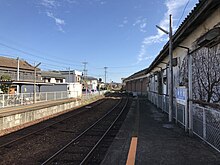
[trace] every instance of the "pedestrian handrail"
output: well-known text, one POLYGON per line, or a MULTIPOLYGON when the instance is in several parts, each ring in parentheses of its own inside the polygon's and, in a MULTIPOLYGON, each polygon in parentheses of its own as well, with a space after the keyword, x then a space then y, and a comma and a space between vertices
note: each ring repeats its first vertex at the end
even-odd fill
MULTIPOLYGON (((215 149, 220 152, 220 112, 218 108, 211 107, 207 106, 210 104, 205 104, 205 106, 201 106, 198 102, 193 101, 193 105, 192 109, 193 115, 192 113, 193 126, 193 130, 192 130, 194 134, 202 139, 215 149)), ((148 100, 164 112, 168 114, 169 106, 169 98, 168 96, 159 94, 155 92, 148 92, 148 100)), ((185 105, 184 105, 177 103, 175 99, 174 98, 173 114, 173 118, 184 127, 186 126, 185 119, 185 115, 184 115, 186 110, 185 105)))
MULTIPOLYGON (((35 103, 45 101, 59 100, 62 99, 74 98, 79 99, 77 98, 86 99, 90 99, 93 97, 100 96, 98 95, 102 95, 107 91, 93 92, 95 93, 80 94, 79 95, 77 91, 70 91, 72 92, 66 91, 58 91, 54 92, 37 92, 36 95, 35 99, 35 103)), ((34 102, 34 93, 20 93, 18 94, 0 94, 0 108, 10 107, 15 106, 22 105, 33 104, 34 102)))

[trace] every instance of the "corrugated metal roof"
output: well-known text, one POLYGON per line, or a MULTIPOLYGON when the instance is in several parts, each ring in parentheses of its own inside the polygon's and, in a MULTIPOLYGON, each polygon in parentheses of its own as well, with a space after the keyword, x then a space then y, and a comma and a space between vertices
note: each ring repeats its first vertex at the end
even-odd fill
MULTIPOLYGON (((213 12, 220 6, 220 0, 200 0, 187 16, 181 24, 173 36, 173 48, 177 47, 179 43, 181 43, 195 28, 199 26, 199 24, 207 18, 213 12)), ((158 55, 150 65, 149 67, 145 69, 147 73, 148 73, 164 59, 168 54, 169 41, 164 46, 163 48, 158 55)), ((140 75, 137 75, 143 71, 143 70, 140 71, 133 74, 127 78, 123 79, 126 80, 131 79, 140 75)))
MULTIPOLYGON (((220 4, 220 0, 200 0, 193 9, 187 16, 181 24, 173 36, 173 49, 177 47, 184 39, 188 37, 188 35, 192 33, 196 28, 218 8, 219 8, 220 4)), ((163 61, 164 58, 168 56, 168 53, 169 41, 168 41, 158 55, 154 60, 149 67, 149 72, 162 61, 163 61)))

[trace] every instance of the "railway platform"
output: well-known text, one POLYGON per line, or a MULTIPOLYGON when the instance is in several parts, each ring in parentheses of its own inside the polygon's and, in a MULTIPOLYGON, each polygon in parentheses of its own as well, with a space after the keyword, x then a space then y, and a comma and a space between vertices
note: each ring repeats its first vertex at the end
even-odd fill
POLYGON ((163 113, 153 105, 145 98, 134 98, 134 100, 130 110, 121 128, 112 144, 108 150, 106 155, 104 159, 101 164, 104 165, 110 165, 114 164, 121 165, 127 164, 146 165, 148 164, 153 165, 165 164, 170 165, 204 165, 220 165, 220 153, 215 150, 198 138, 194 136, 190 138, 187 133, 181 128, 174 124, 168 122, 167 114, 163 113))
POLYGON ((103 97, 104 96, 99 96, 95 97, 91 97, 90 99, 79 99, 73 98, 69 99, 55 100, 40 102, 33 104, 21 105, 10 107, 1 108, 0 111, 0 136, 4 135, 19 129, 39 122, 54 116, 59 115, 68 111, 90 103, 95 101, 103 97))
POLYGON ((8 107, 2 108, 0 110, 0 116, 5 116, 11 114, 18 114, 16 113, 21 112, 32 109, 37 109, 51 106, 56 105, 57 105, 68 102, 75 101, 75 99, 63 99, 61 100, 56 100, 48 101, 40 102, 33 104, 21 105, 8 107))

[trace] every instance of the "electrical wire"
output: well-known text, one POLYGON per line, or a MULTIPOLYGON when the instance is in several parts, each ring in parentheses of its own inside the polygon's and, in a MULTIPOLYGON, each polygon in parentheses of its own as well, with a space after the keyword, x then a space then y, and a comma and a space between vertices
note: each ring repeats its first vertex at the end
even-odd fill
MULTIPOLYGON (((41 68, 45 70, 67 70, 65 69, 70 67, 68 66, 73 66, 72 64, 62 62, 58 61, 52 59, 39 56, 34 54, 27 51, 26 51, 19 49, 16 48, 0 42, 0 45, 8 48, 19 52, 23 54, 27 55, 29 56, 25 57, 25 60, 23 58, 23 55, 17 55, 19 54, 14 55, 4 54, 5 53, 0 54, 1 55, 8 57, 12 57, 15 58, 20 57, 20 59, 24 60, 24 61, 29 60, 32 61, 36 61, 36 58, 46 60, 41 62, 42 63, 40 67, 41 68), (45 61, 49 61, 50 62, 45 62, 45 61)), ((140 65, 131 65, 129 66, 116 66, 108 67, 108 69, 130 68, 140 67, 140 65)), ((108 74, 117 75, 118 75, 124 72, 119 71, 121 72, 108 72, 108 74)), ((90 74, 96 77, 103 77, 103 75, 101 74, 90 74)), ((104 69, 104 67, 100 68, 98 68, 90 64, 88 65, 94 68, 92 69, 104 69)), ((74 68, 74 70, 82 70, 82 68, 80 69, 74 68)), ((82 64, 80 65, 74 65, 74 66, 83 66, 82 64)), ((30 62, 29 62, 27 63, 32 63, 30 62)), ((82 63, 81 61, 80 63, 82 63)), ((126 73, 128 73, 127 71, 126 73)))
MULTIPOLYGON (((108 66, 108 70, 109 68, 112 69, 118 69, 122 68, 126 69, 129 68, 133 68, 140 67, 140 65, 132 65, 128 66, 108 66)), ((90 66, 94 69, 98 69, 96 70, 104 69, 104 67, 95 67, 91 65, 90 66)), ((142 66, 147 66, 145 64, 142 66)))
MULTIPOLYGON (((57 61, 53 59, 40 56, 34 54, 23 50, 19 49, 16 48, 0 42, 0 45, 16 51, 29 55, 36 58, 43 59, 48 61, 53 62, 60 64, 60 61, 57 61)), ((69 65, 73 65, 69 63, 66 63, 67 60, 63 59, 61 60, 66 62, 61 62, 64 64, 69 65)), ((80 63, 78 62, 72 62, 75 63, 80 63)))
POLYGON ((178 27, 183 16, 185 12, 186 8, 188 5, 190 1, 191 0, 188 0, 184 8, 181 16, 177 24, 177 28, 178 27))

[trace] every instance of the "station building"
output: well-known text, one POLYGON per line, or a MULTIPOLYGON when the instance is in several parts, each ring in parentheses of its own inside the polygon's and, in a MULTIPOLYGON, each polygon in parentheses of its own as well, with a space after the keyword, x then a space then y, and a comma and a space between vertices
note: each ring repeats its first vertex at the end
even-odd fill
MULTIPOLYGON (((216 74, 220 74, 219 70, 220 43, 220 0, 200 0, 198 4, 194 8, 185 19, 179 27, 173 36, 173 71, 174 95, 177 87, 182 86, 188 87, 188 65, 189 55, 192 55, 192 63, 193 89, 197 90, 197 92, 200 90, 200 93, 197 94, 195 90, 193 94, 194 99, 205 100, 209 102, 215 102, 217 98, 211 97, 213 98, 206 98, 204 90, 206 89, 199 89, 199 86, 206 84, 209 80, 205 76, 197 70, 204 68, 204 72, 207 70, 205 61, 211 63, 210 68, 215 69, 216 74), (204 80, 201 80, 198 78, 202 78, 204 80), (203 83, 198 82, 203 81, 203 83)), ((131 75, 123 80, 124 85, 126 90, 130 92, 135 92, 139 94, 145 94, 151 92, 164 95, 168 95, 168 83, 169 61, 169 42, 167 42, 163 48, 157 56, 150 65, 149 67, 131 75)), ((218 85, 220 85, 218 80, 216 79, 218 85)))

